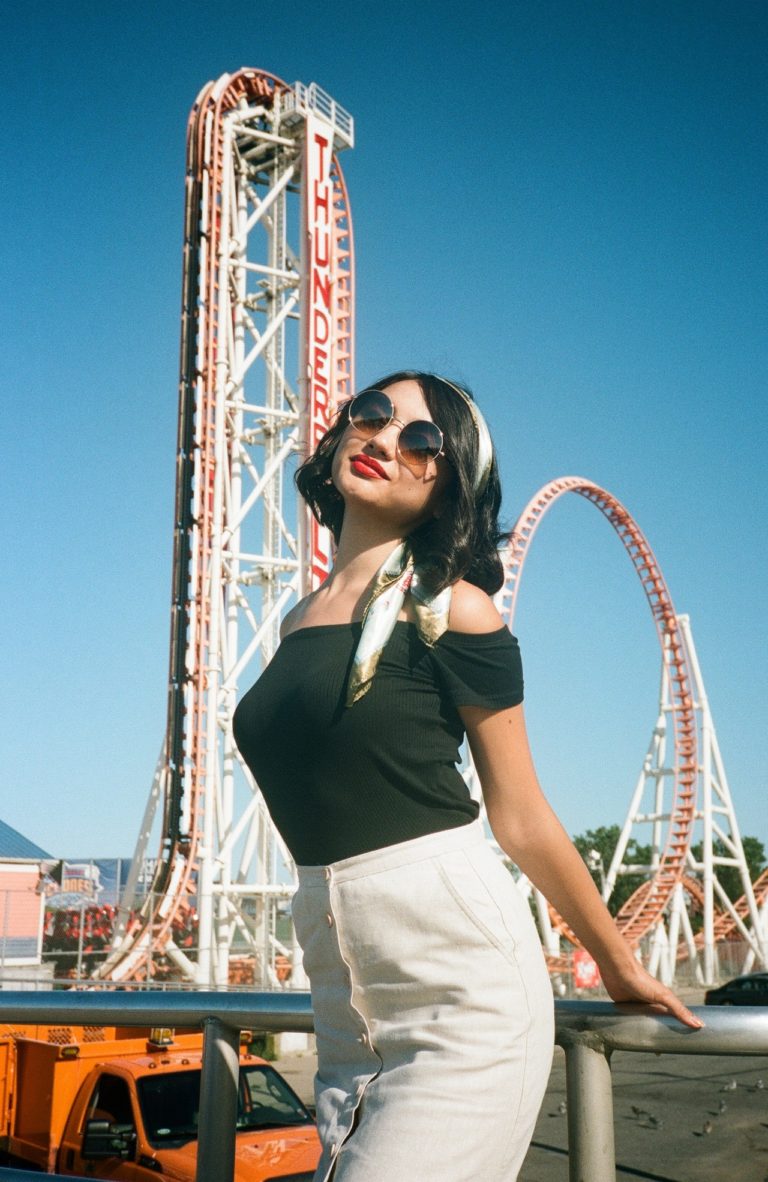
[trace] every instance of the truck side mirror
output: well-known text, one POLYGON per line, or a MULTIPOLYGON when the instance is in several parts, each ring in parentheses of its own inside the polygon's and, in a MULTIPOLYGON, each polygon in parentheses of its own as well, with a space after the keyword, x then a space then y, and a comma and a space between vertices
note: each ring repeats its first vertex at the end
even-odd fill
POLYGON ((86 1122, 82 1148, 82 1158, 92 1160, 116 1157, 125 1159, 131 1156, 136 1137, 134 1125, 112 1123, 104 1119, 94 1119, 86 1122))

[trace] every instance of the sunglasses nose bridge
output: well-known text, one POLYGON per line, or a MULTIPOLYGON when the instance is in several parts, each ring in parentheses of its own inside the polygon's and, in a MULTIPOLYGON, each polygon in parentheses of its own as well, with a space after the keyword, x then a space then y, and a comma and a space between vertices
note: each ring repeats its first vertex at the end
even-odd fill
POLYGON ((399 437, 401 432, 406 425, 403 421, 392 415, 388 423, 382 428, 382 432, 390 431, 390 429, 394 429, 393 435, 396 441, 399 437))
POLYGON ((349 415, 350 424, 365 440, 365 447, 371 444, 389 459, 398 456, 400 460, 415 471, 421 472, 431 460, 435 460, 442 454, 443 436, 439 428, 430 421, 414 420, 408 423, 394 415, 394 408, 388 395, 371 387, 352 400, 349 415), (419 438, 419 428, 432 427, 437 435, 436 439, 423 440, 419 438), (383 419, 385 415, 389 415, 388 421, 377 427, 375 421, 383 419), (409 434, 408 443, 402 437, 404 433, 409 434), (415 430, 416 438, 412 437, 415 430))
POLYGON ((383 437, 391 438, 393 449, 404 425, 401 421, 393 415, 383 425, 373 430, 369 437, 370 440, 379 439, 383 437))

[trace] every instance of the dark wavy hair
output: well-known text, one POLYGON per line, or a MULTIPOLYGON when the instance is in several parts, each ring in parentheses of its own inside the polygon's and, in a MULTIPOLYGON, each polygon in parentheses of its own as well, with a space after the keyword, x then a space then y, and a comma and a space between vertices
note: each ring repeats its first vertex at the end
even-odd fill
MULTIPOLYGON (((505 534, 499 528, 498 517, 501 500, 501 489, 495 453, 484 489, 475 491, 478 450, 477 432, 471 412, 461 396, 437 375, 419 371, 405 370, 389 374, 364 388, 384 389, 400 381, 413 380, 420 386, 431 415, 444 433, 444 457, 450 465, 453 478, 442 494, 441 514, 416 527, 408 539, 413 556, 435 593, 463 578, 492 595, 503 585, 504 573, 497 547, 505 534)), ((344 516, 344 501, 332 482, 332 464, 336 449, 348 423, 347 412, 348 403, 344 403, 314 452, 298 469, 295 476, 296 487, 320 523, 329 528, 338 543, 344 516)), ((472 394, 462 385, 470 399, 472 394)))

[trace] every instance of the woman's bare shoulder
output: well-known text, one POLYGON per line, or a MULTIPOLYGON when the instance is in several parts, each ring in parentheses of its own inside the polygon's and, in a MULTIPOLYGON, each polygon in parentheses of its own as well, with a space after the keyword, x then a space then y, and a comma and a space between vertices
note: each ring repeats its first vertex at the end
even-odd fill
POLYGON ((453 586, 449 619, 449 628, 453 631, 467 633, 486 633, 497 630, 505 624, 490 596, 480 588, 461 579, 453 586))
POLYGON ((310 603, 313 597, 313 593, 300 600, 282 619, 280 626, 280 638, 283 639, 291 632, 298 629, 301 625, 303 618, 310 603))

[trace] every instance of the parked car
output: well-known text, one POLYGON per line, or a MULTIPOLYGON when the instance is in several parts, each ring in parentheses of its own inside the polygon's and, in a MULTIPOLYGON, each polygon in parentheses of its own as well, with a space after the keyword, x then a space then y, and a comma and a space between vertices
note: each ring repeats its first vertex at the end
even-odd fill
POLYGON ((705 1005, 736 1005, 741 1006, 768 1005, 768 972, 760 972, 739 977, 717 988, 708 990, 705 995, 705 1005))

